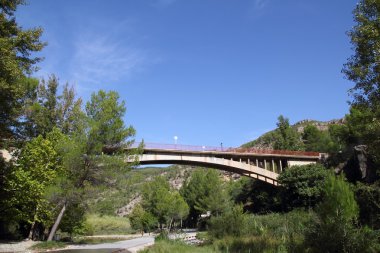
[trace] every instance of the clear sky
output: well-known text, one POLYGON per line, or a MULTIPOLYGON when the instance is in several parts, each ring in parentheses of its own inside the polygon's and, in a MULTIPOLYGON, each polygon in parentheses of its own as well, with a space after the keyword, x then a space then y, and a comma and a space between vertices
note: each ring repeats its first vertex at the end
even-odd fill
POLYGON ((136 127, 138 140, 144 138, 145 142, 173 143, 176 135, 180 144, 219 146, 222 141, 224 146, 238 146, 274 128, 279 114, 289 117, 291 124, 303 119, 327 120, 343 117, 348 111, 348 89, 354 85, 345 79, 341 71, 343 65, 352 52, 346 32, 353 26, 352 12, 357 0, 103 0, 29 0, 29 4, 18 9, 17 20, 24 28, 39 26, 44 28, 43 40, 49 43, 42 53, 45 58, 36 77, 46 77, 50 74, 58 75, 62 83, 68 82, 76 87, 77 94, 87 100, 92 92, 101 89, 118 91, 127 104, 126 124, 136 127))

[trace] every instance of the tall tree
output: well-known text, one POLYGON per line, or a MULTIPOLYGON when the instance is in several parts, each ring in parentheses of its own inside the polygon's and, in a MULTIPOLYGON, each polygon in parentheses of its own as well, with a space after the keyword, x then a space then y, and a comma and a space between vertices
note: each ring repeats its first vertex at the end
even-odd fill
POLYGON ((368 146, 369 151, 376 161, 380 164, 380 2, 377 0, 360 0, 353 12, 354 16, 355 25, 348 33, 351 39, 351 44, 353 45, 354 53, 348 60, 343 69, 347 78, 355 83, 354 87, 350 91, 354 98, 348 123, 353 131, 353 135, 357 138, 357 142, 368 146))
POLYGON ((88 123, 84 131, 80 131, 73 134, 71 138, 66 142, 61 144, 61 150, 63 166, 66 171, 66 177, 59 182, 61 188, 66 190, 56 199, 60 199, 57 203, 61 206, 61 210, 49 235, 48 240, 52 239, 66 211, 70 206, 75 207, 86 198, 87 193, 96 190, 96 187, 101 185, 111 187, 116 184, 118 175, 125 172, 132 165, 124 163, 124 156, 116 156, 101 155, 103 147, 109 145, 116 147, 113 153, 125 152, 122 147, 129 146, 133 141, 133 137, 135 132, 132 126, 125 127, 123 119, 126 110, 124 101, 120 102, 118 93, 113 91, 107 92, 101 90, 97 93, 93 93, 90 100, 86 105, 86 114, 83 115, 88 123))
POLYGON ((308 151, 322 152, 327 153, 334 150, 335 146, 335 144, 330 136, 329 132, 327 131, 320 131, 316 126, 312 125, 307 125, 304 129, 304 131, 302 135, 303 140, 305 144, 305 150, 308 151))
POLYGON ((142 205, 145 210, 149 213, 153 214, 161 225, 165 224, 170 231, 174 221, 178 220, 182 221, 187 216, 189 212, 189 208, 187 204, 179 193, 170 189, 169 183, 162 177, 157 177, 152 181, 145 184, 142 193, 142 198, 143 200, 142 205))
POLYGON ((310 208, 313 207, 322 200, 323 189, 326 179, 329 175, 329 171, 321 165, 317 164, 309 164, 311 165, 297 166, 293 166, 287 169, 282 173, 280 175, 278 179, 281 186, 283 190, 284 196, 284 205, 289 209, 300 207, 306 207, 310 208))
POLYGON ((19 4, 24 4, 24 0, 5 0, 0 2, 0 109, 0 141, 3 142, 3 139, 11 138, 14 134, 14 130, 17 125, 17 120, 22 106, 21 102, 25 92, 27 80, 25 76, 30 74, 36 70, 36 65, 42 58, 32 56, 32 53, 42 50, 45 44, 40 41, 40 37, 42 33, 42 28, 22 29, 17 23, 14 14, 19 4))
POLYGON ((200 215, 209 212, 213 215, 219 215, 228 209, 231 205, 231 199, 226 188, 223 187, 223 183, 219 176, 218 172, 213 169, 201 169, 195 171, 186 181, 180 191, 181 195, 182 195, 189 206, 190 207, 189 222, 192 226, 196 225, 200 215))
MULTIPOLYGON (((20 222, 26 222, 32 224, 31 232, 34 232, 34 224, 37 222, 48 224, 52 219, 48 200, 45 195, 47 189, 62 172, 62 166, 57 149, 59 143, 65 138, 58 129, 55 129, 44 138, 40 136, 25 144, 17 160, 17 164, 13 166, 12 170, 9 174, 4 186, 0 192, 1 196, 0 201, 0 221, 9 223, 13 221, 20 222)), ((33 233, 29 234, 32 238, 33 233)))
POLYGON ((348 79, 354 82, 355 86, 350 90, 354 97, 354 104, 364 104, 374 106, 378 106, 380 101, 380 2, 377 0, 360 0, 353 12, 354 16, 355 26, 348 33, 351 39, 351 43, 355 52, 348 60, 344 67, 343 71, 348 79))
POLYGON ((300 134, 294 129, 290 126, 289 121, 289 119, 284 117, 285 116, 280 115, 278 118, 277 127, 278 127, 276 130, 277 138, 275 138, 274 147, 274 149, 279 150, 303 150, 304 148, 302 143, 300 134))
POLYGON ((62 94, 58 94, 59 80, 55 75, 51 75, 46 82, 43 78, 38 85, 30 85, 29 93, 24 104, 24 112, 21 132, 25 138, 36 137, 40 134, 44 136, 51 131, 55 127, 59 128, 62 132, 62 133, 70 135, 74 133, 74 132, 83 131, 85 127, 84 113, 81 107, 82 106, 82 102, 81 98, 77 99, 75 97, 75 92, 73 87, 71 87, 67 84, 63 86, 62 94))
POLYGON ((90 127, 88 135, 88 139, 87 154, 95 153, 99 154, 104 146, 113 146, 118 145, 127 140, 127 138, 134 135, 135 131, 132 126, 126 127, 124 124, 123 118, 126 110, 124 101, 119 102, 119 94, 114 91, 106 92, 101 90, 97 93, 93 93, 90 100, 86 105, 86 113, 90 123, 90 127))
POLYGON ((378 252, 378 234, 366 228, 362 229, 354 227, 359 214, 359 210, 350 185, 344 180, 343 176, 336 177, 331 173, 327 178, 323 189, 324 195, 324 199, 316 208, 316 218, 308 229, 306 234, 305 243, 312 250, 309 252, 378 252))

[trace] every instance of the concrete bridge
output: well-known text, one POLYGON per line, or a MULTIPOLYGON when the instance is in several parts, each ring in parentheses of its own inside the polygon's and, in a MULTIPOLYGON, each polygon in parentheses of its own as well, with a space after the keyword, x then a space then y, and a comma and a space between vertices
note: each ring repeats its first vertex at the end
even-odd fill
MULTIPOLYGON (((140 165, 153 164, 173 164, 192 165, 218 169, 235 173, 258 179, 274 185, 278 185, 277 178, 279 174, 288 167, 295 165, 304 165, 318 162, 321 158, 321 154, 314 152, 290 151, 283 151, 239 148, 231 148, 183 145, 161 144, 144 143, 143 153, 138 157, 140 165)), ((128 157, 131 162, 136 157, 128 157)), ((136 147, 140 144, 137 143, 132 146, 136 147)))

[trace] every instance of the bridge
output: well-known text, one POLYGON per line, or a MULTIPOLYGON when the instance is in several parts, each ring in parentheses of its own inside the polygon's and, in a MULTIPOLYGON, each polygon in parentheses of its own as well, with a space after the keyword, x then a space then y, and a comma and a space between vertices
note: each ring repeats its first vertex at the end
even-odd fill
MULTIPOLYGON (((192 165, 218 169, 247 176, 261 180, 274 185, 278 185, 277 177, 285 169, 294 165, 304 165, 318 162, 321 158, 322 154, 314 152, 274 150, 253 149, 241 148, 230 148, 171 144, 164 144, 144 143, 142 154, 137 156, 141 165, 158 164, 173 164, 192 165)), ((137 148, 141 143, 135 143, 131 148, 137 148)), ((137 158, 133 156, 127 159, 131 161, 137 158)))

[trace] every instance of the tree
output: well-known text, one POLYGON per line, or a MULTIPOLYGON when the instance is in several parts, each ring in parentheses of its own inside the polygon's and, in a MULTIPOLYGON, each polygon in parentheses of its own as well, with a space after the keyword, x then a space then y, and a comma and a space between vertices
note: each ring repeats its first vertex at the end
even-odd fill
POLYGON ((348 34, 351 39, 351 43, 355 52, 348 60, 344 66, 343 71, 347 78, 355 83, 354 87, 350 91, 353 96, 353 100, 348 124, 355 130, 357 140, 359 144, 364 144, 368 146, 369 153, 373 156, 376 162, 380 165, 380 35, 380 27, 379 23, 380 15, 380 2, 376 0, 360 0, 353 13, 356 24, 348 34))
POLYGON ((36 70, 35 65, 42 59, 38 57, 31 57, 32 53, 40 51, 46 45, 39 40, 42 33, 42 28, 22 29, 17 23, 14 14, 19 4, 24 4, 24 0, 6 0, 0 2, 0 109, 0 136, 1 140, 10 138, 14 136, 14 130, 18 123, 17 122, 22 105, 22 98, 25 93, 27 80, 26 76, 36 70))
POLYGON ((363 104, 372 107, 376 107, 379 105, 380 97, 380 30, 379 22, 380 14, 380 2, 377 0, 360 0, 353 12, 356 25, 348 33, 355 52, 348 60, 344 67, 343 71, 347 78, 355 83, 355 85, 350 91, 354 97, 354 104, 363 104))
POLYGON ((269 184, 260 180, 250 178, 246 177, 242 177, 241 179, 235 182, 231 183, 231 193, 232 197, 236 204, 243 204, 244 210, 255 213, 262 214, 277 212, 281 211, 281 204, 282 200, 279 187, 269 184))
POLYGON ((169 231, 172 227, 174 221, 178 220, 182 221, 182 219, 186 218, 189 212, 189 208, 188 206, 180 194, 176 191, 171 190, 168 182, 162 177, 157 177, 152 181, 145 184, 142 193, 142 206, 146 212, 151 213, 157 219, 161 226, 165 223, 169 231))
POLYGON ((129 137, 135 135, 135 131, 132 126, 126 127, 124 125, 123 117, 126 111, 125 105, 124 101, 119 102, 119 96, 117 92, 113 91, 107 92, 101 90, 97 93, 93 93, 90 101, 86 105, 86 113, 90 123, 90 127, 88 135, 88 139, 87 154, 100 154, 104 146, 112 146, 120 144, 129 137))
POLYGON ((325 181, 328 175, 329 175, 329 171, 321 165, 317 164, 310 164, 312 165, 297 166, 293 166, 287 169, 278 176, 278 181, 281 186, 283 190, 284 196, 284 202, 286 206, 290 209, 301 207, 307 207, 309 208, 314 206, 322 200, 323 192, 325 181))
POLYGON ((278 129, 276 129, 277 138, 275 138, 274 147, 274 149, 279 150, 303 150, 304 148, 302 143, 300 134, 296 133, 298 132, 292 128, 289 123, 289 119, 284 117, 285 116, 279 115, 277 125, 278 129))
POLYGON ((190 221, 191 225, 195 225, 197 222, 200 215, 209 212, 213 215, 219 215, 229 208, 231 204, 231 199, 220 178, 218 172, 212 169, 201 169, 195 171, 189 179, 187 179, 180 191, 181 194, 184 198, 190 208, 190 221))
POLYGON ((327 178, 323 189, 324 193, 324 200, 317 206, 315 211, 317 216, 316 220, 313 221, 306 234, 305 240, 306 246, 310 248, 312 252, 377 252, 378 248, 377 237, 376 233, 367 228, 356 228, 355 225, 359 213, 359 209, 354 197, 354 193, 351 189, 350 185, 346 182, 342 176, 337 177, 331 173, 327 178))
POLYGON ((52 216, 46 194, 46 190, 63 171, 57 149, 58 143, 62 141, 64 137, 57 128, 55 129, 45 137, 39 136, 28 142, 22 150, 18 158, 17 163, 14 167, 9 177, 3 190, 7 195, 1 198, 0 217, 19 222, 26 222, 32 224, 30 235, 31 238, 37 235, 40 231, 35 230, 35 223, 46 224, 50 224, 52 216))
POLYGON ((308 151, 327 153, 334 149, 335 148, 334 144, 335 144, 331 138, 328 131, 320 131, 316 126, 312 125, 307 125, 304 129, 304 130, 302 137, 303 141, 304 139, 305 146, 305 150, 308 151))
POLYGON ((83 115, 88 123, 85 130, 73 133, 70 139, 61 144, 60 154, 62 155, 63 166, 66 172, 65 177, 59 181, 60 188, 65 190, 61 195, 57 197, 57 202, 61 209, 47 240, 51 240, 57 229, 66 210, 71 206, 76 206, 79 202, 83 202, 87 193, 96 191, 97 187, 102 186, 112 187, 117 184, 118 175, 129 169, 131 165, 124 162, 124 156, 117 156, 120 152, 127 152, 121 148, 129 145, 133 142, 132 138, 135 132, 132 127, 125 127, 122 119, 125 113, 125 101, 119 102, 119 96, 115 91, 106 92, 101 90, 97 93, 93 93, 90 100, 86 105, 86 114, 83 115), (116 147, 112 156, 102 154, 102 150, 105 145, 111 145, 116 147))
POLYGON ((43 79, 36 85, 30 85, 29 92, 25 101, 23 110, 24 110, 21 133, 26 138, 35 137, 41 134, 44 136, 51 131, 55 127, 61 130, 62 133, 70 135, 84 130, 85 126, 85 120, 84 113, 81 108, 83 100, 75 98, 75 92, 73 87, 69 87, 69 84, 64 85, 63 90, 61 95, 58 94, 59 79, 54 75, 51 75, 47 81, 43 79))
POLYGON ((220 216, 215 216, 211 218, 209 223, 210 225, 209 233, 216 238, 222 238, 228 236, 233 236, 238 237, 243 235, 245 231, 248 215, 244 214, 242 205, 236 205, 220 216))
POLYGON ((155 216, 150 213, 144 210, 141 205, 137 204, 134 208, 132 212, 129 216, 132 228, 141 232, 142 236, 144 232, 145 231, 149 232, 156 226, 157 222, 157 220, 155 216))

